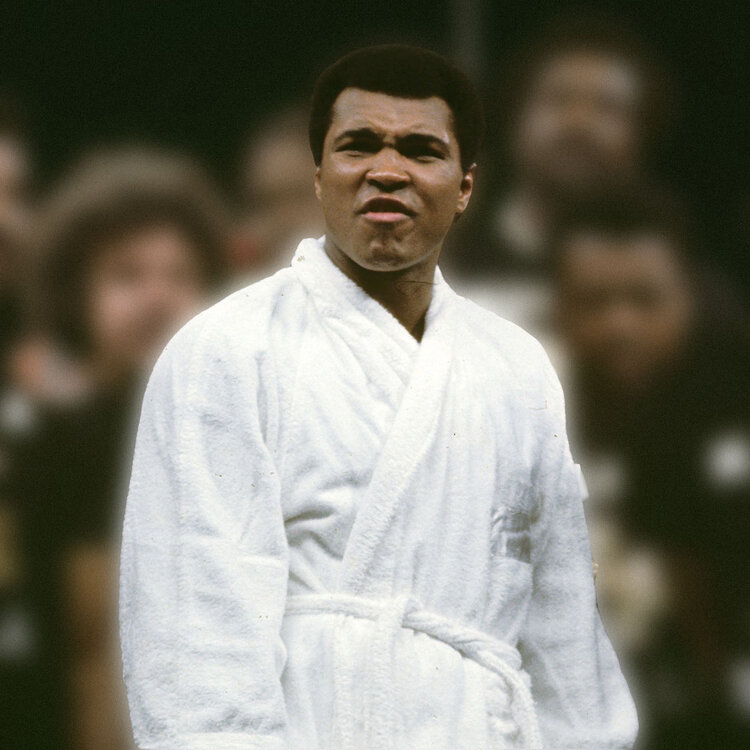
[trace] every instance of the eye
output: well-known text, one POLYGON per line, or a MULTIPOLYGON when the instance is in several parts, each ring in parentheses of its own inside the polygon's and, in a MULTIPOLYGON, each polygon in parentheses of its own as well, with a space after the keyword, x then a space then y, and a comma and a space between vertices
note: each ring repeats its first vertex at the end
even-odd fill
POLYGON ((342 152, 347 152, 353 154, 370 154, 376 152, 378 148, 377 144, 370 140, 362 138, 363 139, 353 139, 345 141, 338 146, 337 151, 342 152))
POLYGON ((402 146, 399 150, 406 157, 421 162, 430 162, 436 160, 441 160, 445 158, 444 153, 436 147, 429 144, 421 143, 409 143, 402 146))

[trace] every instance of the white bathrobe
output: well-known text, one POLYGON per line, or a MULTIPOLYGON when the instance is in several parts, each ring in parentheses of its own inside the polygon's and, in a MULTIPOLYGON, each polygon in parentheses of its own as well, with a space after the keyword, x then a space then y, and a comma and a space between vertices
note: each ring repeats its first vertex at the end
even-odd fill
POLYGON ((437 272, 424 335, 420 344, 380 305, 337 269, 324 253, 322 239, 301 242, 291 267, 232 295, 191 321, 169 344, 156 366, 145 398, 124 525, 121 574, 121 640, 132 722, 139 747, 151 750, 238 750, 282 748, 297 750, 470 750, 543 747, 547 750, 605 750, 631 747, 637 726, 631 698, 596 610, 579 472, 568 451, 559 383, 540 345, 522 330, 456 295, 437 272))

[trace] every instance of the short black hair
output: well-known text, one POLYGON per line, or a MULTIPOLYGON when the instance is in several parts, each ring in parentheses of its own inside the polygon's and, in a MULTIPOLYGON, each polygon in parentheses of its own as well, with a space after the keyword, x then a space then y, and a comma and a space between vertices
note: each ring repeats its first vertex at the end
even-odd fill
POLYGON ((35 313, 44 327, 72 353, 86 354, 91 343, 86 325, 84 284, 87 273, 104 244, 155 225, 167 225, 183 232, 195 250, 207 293, 224 284, 228 219, 222 197, 201 168, 188 157, 155 148, 122 146, 90 153, 66 175, 53 192, 42 212, 34 243, 37 256, 35 313))
POLYGON ((459 146, 462 169, 467 172, 474 163, 481 144, 484 130, 484 116, 481 102, 473 85, 465 74, 445 58, 432 51, 410 45, 390 44, 362 48, 347 54, 322 72, 314 87, 309 124, 309 140, 315 163, 319 165, 322 159, 324 140, 330 126, 333 106, 340 93, 346 88, 356 88, 403 98, 424 99, 435 96, 443 99, 452 111, 454 132, 459 146))

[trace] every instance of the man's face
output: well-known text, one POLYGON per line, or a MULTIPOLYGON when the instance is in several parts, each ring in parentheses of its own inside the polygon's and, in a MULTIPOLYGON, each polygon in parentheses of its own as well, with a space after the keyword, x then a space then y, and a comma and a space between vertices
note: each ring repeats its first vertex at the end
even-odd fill
POLYGON ((334 102, 331 124, 325 139, 321 163, 316 172, 315 189, 324 211, 329 253, 340 254, 361 268, 373 271, 400 271, 437 257, 446 234, 456 218, 467 207, 473 184, 473 169, 465 174, 461 166, 459 148, 453 129, 451 109, 441 98, 407 99, 348 87, 334 102))
POLYGON ((308 144, 306 127, 297 131, 288 130, 278 133, 264 134, 248 151, 243 172, 244 191, 247 209, 238 233, 239 237, 254 252, 248 258, 234 258, 240 266, 245 259, 247 266, 266 266, 272 269, 288 263, 288 259, 300 238, 323 234, 323 218, 320 204, 316 199, 312 184, 315 169, 308 144))
POLYGON ((136 229, 126 235, 109 241, 100 248, 89 271, 86 284, 87 322, 94 357, 112 373, 134 373, 148 368, 168 339, 183 323, 199 310, 205 299, 205 284, 194 246, 180 230, 169 225, 154 225, 136 229))
POLYGON ((563 335, 577 364, 599 379, 625 392, 637 392, 645 387, 677 361, 692 331, 693 296, 690 285, 667 238, 654 235, 613 238, 591 232, 573 235, 562 249, 559 296, 559 314, 563 335))
POLYGON ((625 61, 599 53, 582 51, 568 53, 550 60, 537 74, 528 93, 516 128, 515 157, 523 174, 540 187, 564 195, 582 196, 629 178, 637 171, 640 158, 642 83, 636 70, 625 61))

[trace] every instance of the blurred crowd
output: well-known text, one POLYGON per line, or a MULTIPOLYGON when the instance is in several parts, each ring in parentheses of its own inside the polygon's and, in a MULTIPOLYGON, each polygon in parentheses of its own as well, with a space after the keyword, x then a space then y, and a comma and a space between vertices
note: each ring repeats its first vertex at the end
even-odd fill
MULTIPOLYGON (((634 694, 642 726, 638 750, 750 747, 750 547, 747 543, 750 515, 750 335, 746 292, 713 262, 712 240, 683 196, 690 192, 659 174, 653 155, 679 121, 669 79, 651 50, 622 27, 578 20, 530 41, 502 79, 487 81, 488 135, 472 205, 449 238, 442 267, 456 290, 530 331, 543 342, 564 383, 573 455, 583 468, 599 607, 634 694)), ((116 637, 117 559, 121 517, 139 402, 147 372, 164 343, 186 320, 217 298, 286 266, 299 239, 323 233, 307 139, 305 102, 291 102, 257 125, 237 155, 238 177, 230 195, 215 185, 203 166, 187 155, 145 145, 117 145, 89 152, 43 192, 36 188, 27 126, 18 103, 0 98, 0 746, 26 750, 119 750, 131 747, 116 637)))

